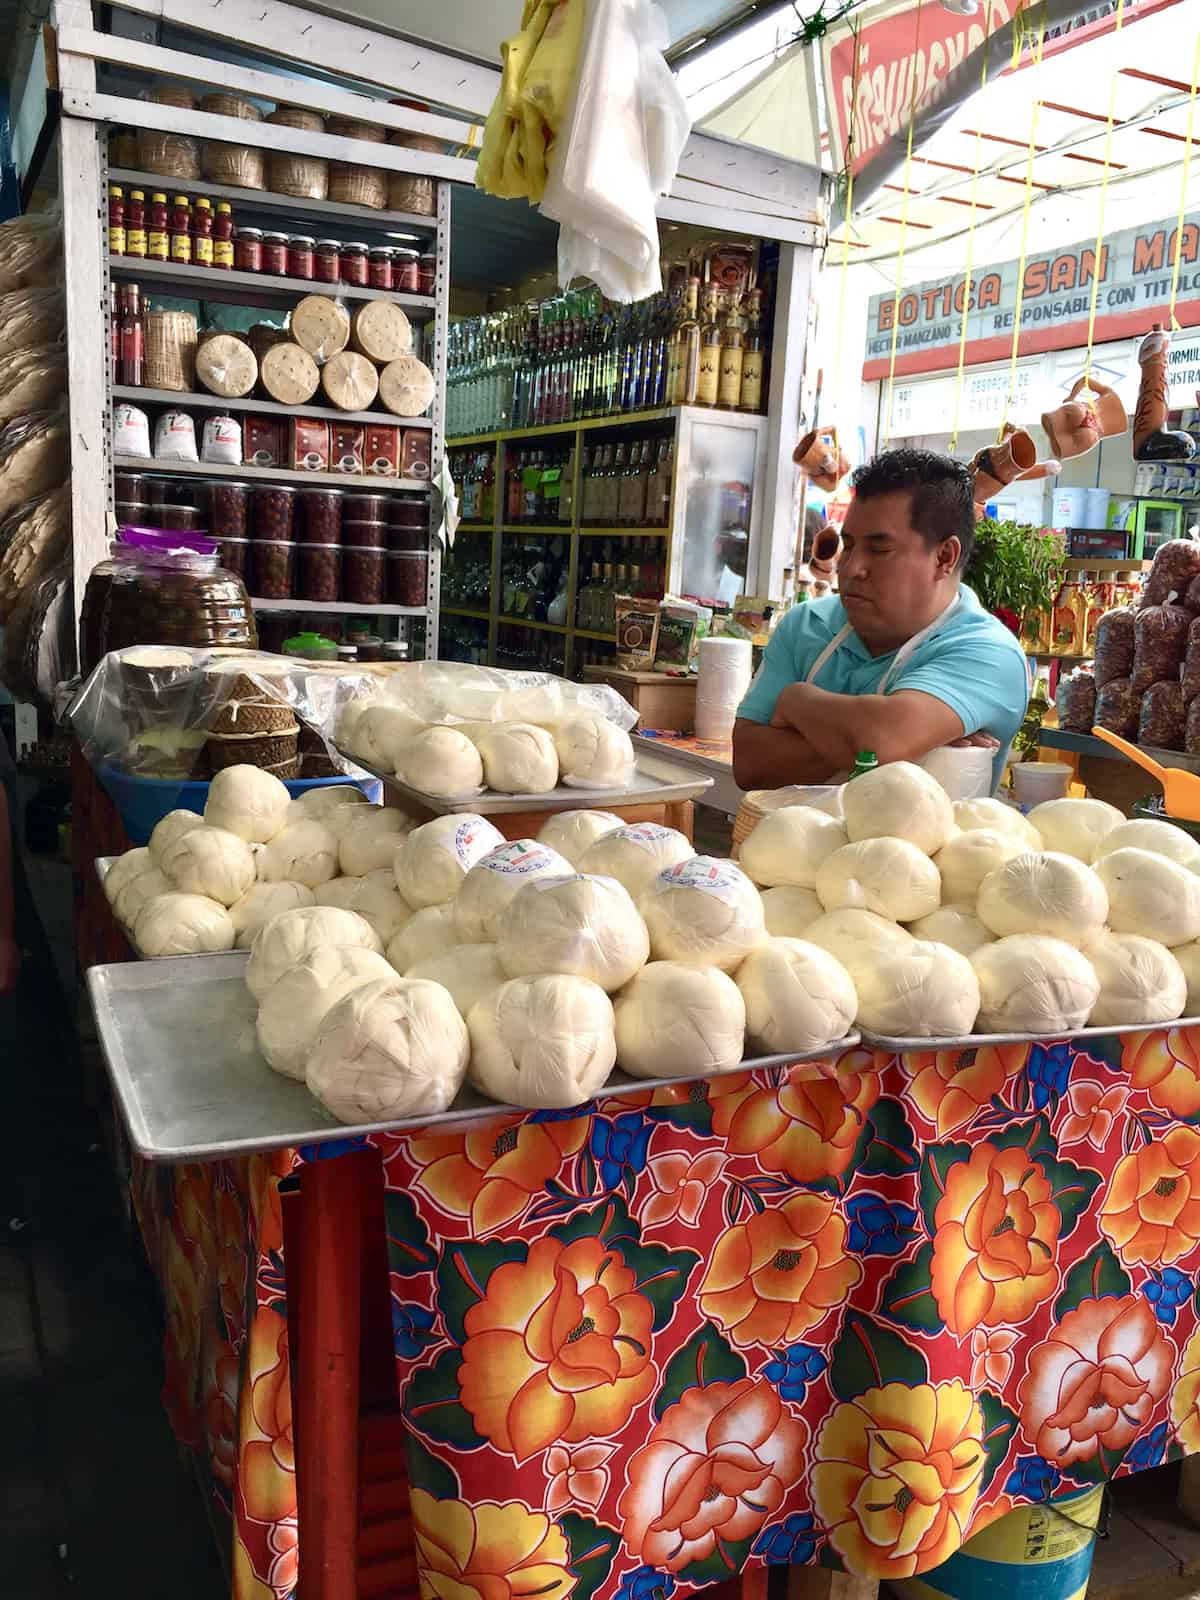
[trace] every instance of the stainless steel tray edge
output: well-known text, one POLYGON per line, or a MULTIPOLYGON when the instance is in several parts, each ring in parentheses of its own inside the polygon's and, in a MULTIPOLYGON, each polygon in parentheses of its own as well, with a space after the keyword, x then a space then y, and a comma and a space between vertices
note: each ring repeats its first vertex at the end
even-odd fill
POLYGON ((873 1049, 898 1053, 978 1048, 1016 1043, 1036 1043, 1075 1039, 1144 1033, 1200 1025, 1200 1017, 1191 1017, 1152 1023, 1141 1022, 1132 1024, 1087 1026, 1067 1034, 1027 1033, 981 1033, 950 1037, 894 1037, 875 1034, 865 1028, 860 1029, 862 1042, 873 1049))

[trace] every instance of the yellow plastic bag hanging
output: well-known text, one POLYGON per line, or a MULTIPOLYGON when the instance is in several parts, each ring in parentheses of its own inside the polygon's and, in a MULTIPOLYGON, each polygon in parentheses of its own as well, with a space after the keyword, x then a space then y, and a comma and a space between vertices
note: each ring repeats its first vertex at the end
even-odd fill
POLYGON ((526 0, 521 31, 502 44, 503 68, 501 86, 484 131, 476 177, 476 186, 501 198, 525 198, 536 205, 544 193, 548 157, 569 103, 578 66, 586 0, 526 0))

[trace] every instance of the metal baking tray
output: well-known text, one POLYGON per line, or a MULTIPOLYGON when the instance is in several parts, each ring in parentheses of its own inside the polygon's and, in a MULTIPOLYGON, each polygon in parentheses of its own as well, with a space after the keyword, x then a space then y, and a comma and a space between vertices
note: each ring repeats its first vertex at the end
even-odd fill
POLYGON ((617 789, 584 789, 560 785, 547 793, 514 795, 485 791, 479 795, 450 800, 430 795, 401 781, 393 774, 366 765, 360 758, 340 753, 383 782, 385 787, 427 810, 439 814, 477 814, 487 816, 532 811, 557 812, 567 810, 605 808, 624 805, 678 802, 696 799, 714 786, 714 778, 698 775, 681 782, 679 763, 639 751, 633 780, 628 787, 617 789))
MULTIPOLYGON (((248 961, 249 950, 230 952, 197 952, 187 957, 147 957, 142 955, 134 942, 131 929, 117 919, 115 912, 110 905, 115 921, 128 940, 131 948, 139 961, 184 960, 202 959, 210 960, 215 956, 237 955, 243 962, 248 961)), ((95 858, 95 869, 102 888, 109 871, 120 856, 107 856, 95 858)))
POLYGON ((1170 1028, 1180 1028, 1200 1025, 1200 1016, 1153 1023, 1087 1026, 1068 1034, 1055 1034, 1020 1032, 1008 1033, 978 1033, 952 1037, 895 1037, 878 1035, 865 1028, 860 1029, 862 1043, 871 1049, 898 1053, 979 1048, 1017 1043, 1051 1043, 1063 1039, 1080 1039, 1152 1032, 1170 1028))
MULTIPOLYGON (((446 1128, 508 1114, 526 1114, 522 1108, 498 1104, 466 1085, 448 1110, 425 1117, 357 1125, 341 1124, 310 1095, 305 1085, 271 1071, 258 1049, 255 1032, 257 1004, 245 985, 245 954, 225 954, 201 963, 190 957, 101 965, 88 970, 87 981, 104 1057, 134 1148, 146 1159, 165 1163, 229 1157, 347 1138, 359 1134, 431 1127, 446 1128)), ((752 1059, 739 1064, 738 1071, 823 1059, 860 1042, 855 1032, 817 1052, 752 1059)), ((711 1075, 694 1075, 671 1079, 637 1079, 615 1070, 600 1096, 634 1094, 711 1075)))

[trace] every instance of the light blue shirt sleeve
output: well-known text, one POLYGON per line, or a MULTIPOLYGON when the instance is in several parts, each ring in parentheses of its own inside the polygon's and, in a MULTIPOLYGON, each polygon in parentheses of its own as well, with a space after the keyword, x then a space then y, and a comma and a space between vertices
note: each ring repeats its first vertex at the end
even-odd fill
POLYGON ((996 736, 1004 747, 1018 731, 1026 709, 1029 688, 1028 671, 1023 655, 1001 639, 991 638, 981 629, 976 637, 964 637, 962 633, 948 635, 944 649, 900 672, 888 687, 888 691, 917 690, 937 699, 954 711, 962 723, 965 736, 982 730, 996 736))
POLYGON ((736 714, 740 718, 765 725, 770 723, 779 695, 785 687, 796 681, 796 636, 801 630, 802 619, 799 607, 794 607, 781 620, 768 643, 759 669, 736 714))

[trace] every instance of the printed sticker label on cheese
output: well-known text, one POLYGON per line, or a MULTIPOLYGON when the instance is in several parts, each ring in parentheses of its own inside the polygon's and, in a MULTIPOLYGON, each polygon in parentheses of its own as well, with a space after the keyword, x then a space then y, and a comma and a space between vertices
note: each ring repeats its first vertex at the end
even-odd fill
POLYGON ((649 823, 637 823, 620 829, 620 837, 628 839, 648 851, 653 850, 656 844, 673 836, 673 830, 660 825, 649 823))
POLYGON ((711 894, 726 902, 733 902, 744 888, 746 879, 739 869, 731 863, 704 857, 694 857, 662 871, 654 882, 658 892, 676 888, 688 888, 711 894))
POLYGON ((454 854, 464 870, 468 870, 502 842, 502 837, 494 826, 481 817, 473 817, 463 821, 456 829, 453 840, 454 854))
POLYGON ((489 870, 502 875, 522 877, 542 872, 554 865, 554 857, 547 849, 534 841, 523 840, 513 842, 492 852, 482 864, 489 870))

